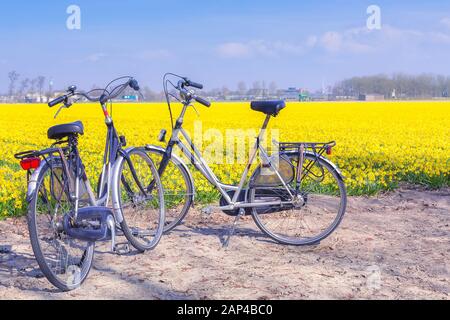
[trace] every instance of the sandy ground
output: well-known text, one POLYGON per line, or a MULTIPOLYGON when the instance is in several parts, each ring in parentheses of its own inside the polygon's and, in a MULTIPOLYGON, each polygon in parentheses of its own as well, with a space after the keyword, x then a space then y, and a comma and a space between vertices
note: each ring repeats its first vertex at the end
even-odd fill
POLYGON ((93 269, 83 287, 68 293, 62 293, 53 288, 41 274, 32 254, 25 225, 23 219, 0 221, 0 245, 12 245, 12 252, 0 254, 0 299, 233 299, 450 299, 450 190, 432 191, 421 191, 404 188, 393 193, 371 198, 361 197, 350 198, 347 213, 342 224, 334 234, 317 246, 311 247, 294 247, 279 245, 262 235, 251 219, 240 222, 237 235, 232 238, 228 249, 222 249, 221 244, 233 219, 220 213, 205 217, 196 210, 191 212, 185 225, 163 238, 160 244, 154 251, 143 254, 131 253, 122 257, 108 252, 106 245, 98 245, 93 269))

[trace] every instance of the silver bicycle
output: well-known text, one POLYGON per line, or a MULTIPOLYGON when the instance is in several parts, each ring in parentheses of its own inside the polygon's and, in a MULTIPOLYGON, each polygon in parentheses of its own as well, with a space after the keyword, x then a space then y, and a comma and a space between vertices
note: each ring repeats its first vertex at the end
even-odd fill
MULTIPOLYGON (((174 124, 172 120, 172 132, 166 148, 150 145, 146 146, 147 153, 159 165, 158 170, 165 190, 166 220, 164 231, 168 232, 182 222, 194 201, 195 189, 190 167, 197 169, 220 193, 220 201, 216 208, 236 217, 224 246, 226 247, 240 217, 244 215, 251 215, 259 228, 269 236, 280 243, 294 245, 307 245, 317 243, 331 234, 342 220, 346 207, 346 190, 340 170, 323 155, 330 154, 335 142, 322 143, 300 142, 278 142, 278 152, 270 156, 262 144, 263 134, 271 118, 277 116, 285 106, 284 101, 255 101, 250 104, 252 109, 265 114, 265 119, 240 179, 234 185, 221 182, 208 165, 182 126, 184 117, 188 107, 195 101, 207 107, 211 104, 196 94, 192 88, 200 89, 204 87, 184 77, 169 73, 165 75, 163 80, 167 101, 172 119, 170 98, 174 98, 182 103, 181 113, 174 124), (172 151, 176 146, 191 161, 189 166, 172 151), (250 176, 249 172, 259 153, 261 161, 250 176), (176 90, 169 92, 169 84, 176 90)), ((166 130, 161 130, 159 141, 165 141, 166 130)), ((205 212, 210 212, 215 207, 209 207, 205 212)))

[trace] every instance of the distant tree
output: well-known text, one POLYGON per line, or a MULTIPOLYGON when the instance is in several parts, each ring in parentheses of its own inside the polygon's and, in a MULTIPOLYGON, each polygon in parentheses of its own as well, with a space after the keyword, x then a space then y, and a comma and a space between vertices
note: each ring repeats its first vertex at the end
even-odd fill
POLYGON ((252 87, 253 91, 254 89, 254 94, 259 95, 260 95, 261 91, 262 88, 261 83, 260 81, 254 81, 252 87))
POLYGON ((230 91, 228 87, 224 86, 223 86, 221 90, 223 96, 228 96, 230 93, 230 91))
POLYGON ((35 93, 36 88, 37 80, 38 79, 35 78, 31 79, 30 84, 30 93, 35 93))
POLYGON ((269 93, 271 94, 275 94, 277 90, 277 85, 275 81, 271 81, 269 85, 269 93))
POLYGON ((240 81, 237 86, 239 94, 241 95, 245 95, 247 92, 248 91, 246 83, 244 81, 240 81))
POLYGON ((12 71, 8 73, 8 77, 10 82, 9 87, 9 96, 11 96, 12 97, 14 95, 15 85, 18 79, 19 79, 19 75, 16 71, 12 71))
POLYGON ((20 82, 19 93, 20 96, 25 96, 27 93, 27 91, 29 84, 30 81, 29 78, 25 78, 20 82))
POLYGON ((36 79, 37 86, 40 100, 42 102, 43 91, 45 83, 45 79, 47 79, 43 76, 38 76, 36 79))
POLYGON ((360 77, 355 77, 341 81, 335 84, 332 91, 334 95, 356 96, 363 94, 379 94, 383 95, 387 98, 391 98, 394 89, 398 98, 421 98, 440 97, 447 91, 450 86, 449 77, 429 74, 411 75, 399 74, 395 74, 391 76, 383 75, 379 75, 360 77))

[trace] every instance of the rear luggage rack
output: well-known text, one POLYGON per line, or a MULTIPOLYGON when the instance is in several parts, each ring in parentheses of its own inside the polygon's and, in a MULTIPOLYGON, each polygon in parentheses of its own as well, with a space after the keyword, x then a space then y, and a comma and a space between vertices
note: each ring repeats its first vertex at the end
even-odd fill
POLYGON ((36 157, 40 156, 40 151, 34 150, 30 150, 22 152, 21 152, 14 155, 15 158, 20 160, 28 158, 36 157))
POLYGON ((329 155, 330 154, 333 147, 336 146, 336 142, 334 141, 324 143, 322 142, 279 142, 278 144, 280 152, 281 151, 298 151, 301 147, 305 150, 311 151, 315 154, 319 155, 323 155, 325 153, 329 155))
POLYGON ((50 155, 54 153, 59 153, 60 150, 65 151, 69 149, 66 146, 61 148, 54 148, 56 147, 49 148, 42 150, 31 150, 18 153, 14 155, 15 158, 20 160, 35 157, 39 157, 43 156, 45 158, 46 155, 50 155))

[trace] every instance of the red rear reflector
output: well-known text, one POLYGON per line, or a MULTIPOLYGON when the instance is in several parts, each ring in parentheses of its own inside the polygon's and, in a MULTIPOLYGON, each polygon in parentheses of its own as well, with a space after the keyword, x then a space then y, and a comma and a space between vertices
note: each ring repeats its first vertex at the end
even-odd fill
POLYGON ((331 155, 332 153, 332 147, 327 147, 326 152, 327 155, 331 155))
POLYGON ((35 158, 27 158, 20 161, 20 164, 23 170, 37 169, 39 166, 41 161, 39 157, 38 159, 37 157, 35 158))

